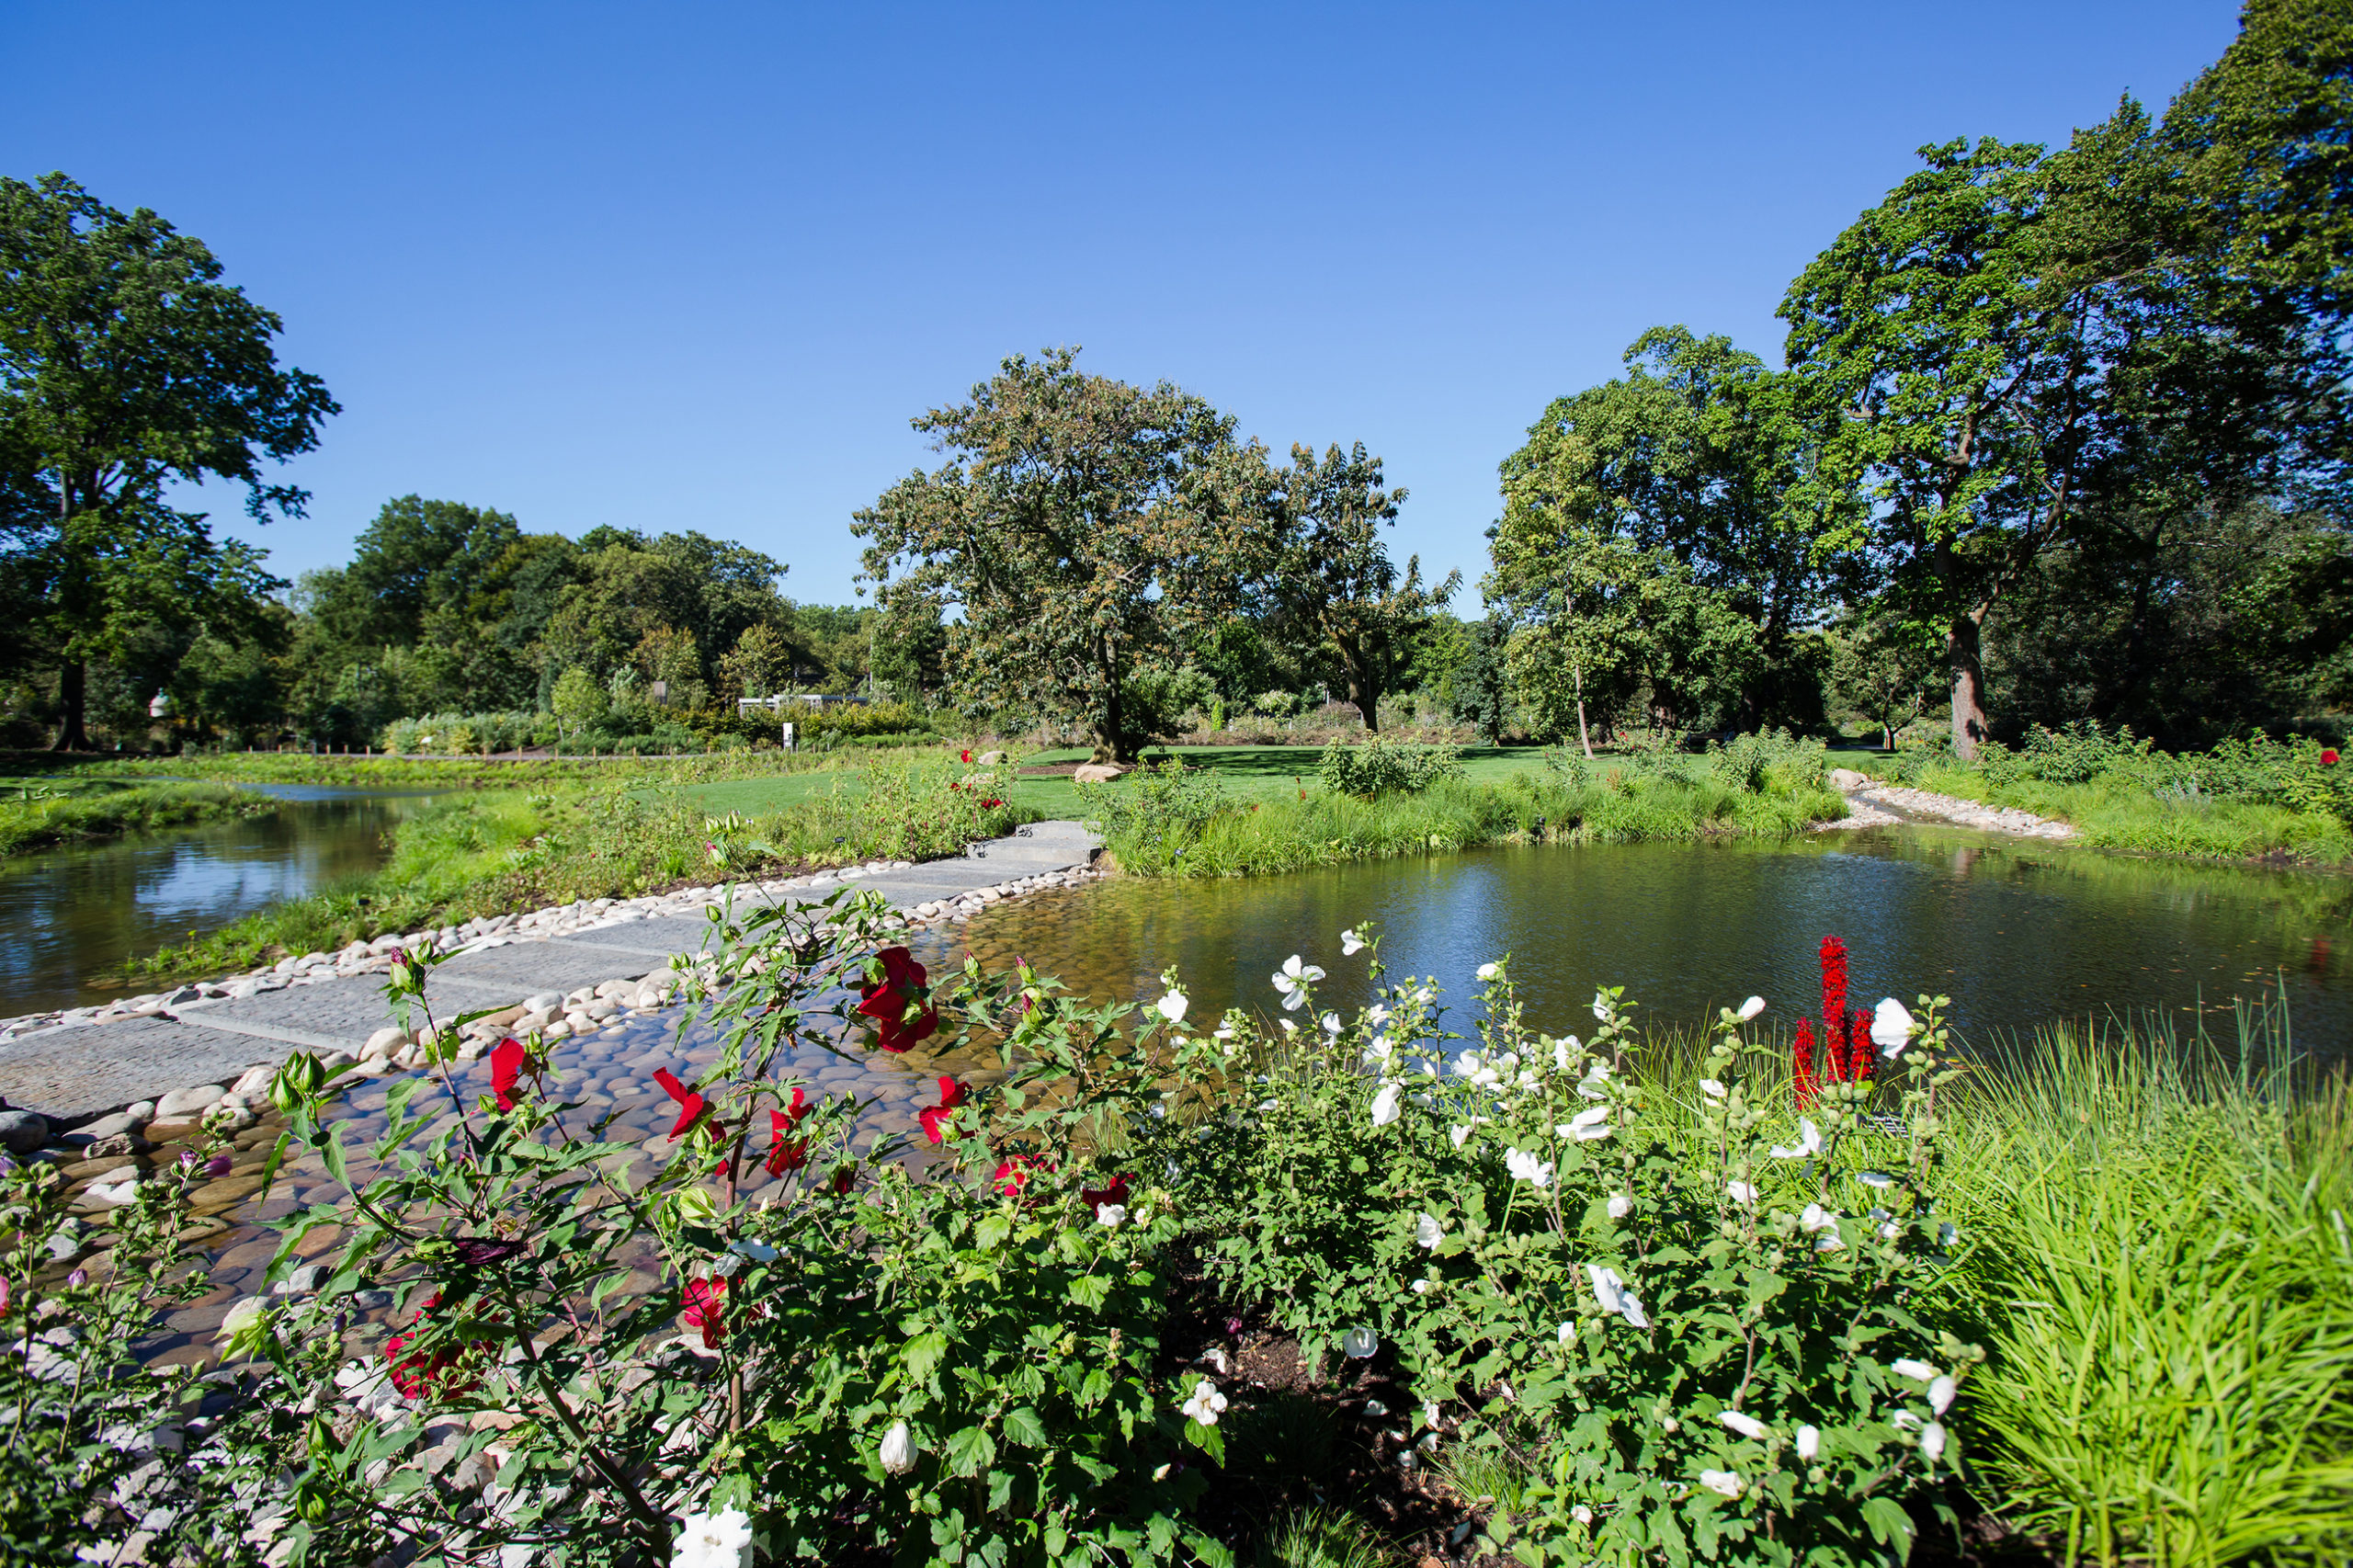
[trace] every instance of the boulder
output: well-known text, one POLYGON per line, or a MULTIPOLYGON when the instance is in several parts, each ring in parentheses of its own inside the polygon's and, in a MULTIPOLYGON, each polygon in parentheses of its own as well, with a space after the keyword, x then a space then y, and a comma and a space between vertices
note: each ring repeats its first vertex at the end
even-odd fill
POLYGON ((1073 776, 1074 782, 1092 783, 1113 782, 1133 769, 1128 765, 1114 763, 1094 763, 1090 762, 1076 768, 1073 776))
POLYGON ((224 1092, 220 1085, 208 1084, 195 1085, 164 1095, 156 1104, 157 1119, 185 1119, 215 1104, 224 1097, 224 1092))
POLYGON ((1873 781, 1866 776, 1853 769, 1840 767, 1830 770, 1829 778, 1833 786, 1842 790, 1848 790, 1866 787, 1873 781))
POLYGON ((232 1096, 247 1099, 265 1098, 277 1069, 272 1064, 261 1063, 250 1067, 234 1081, 229 1092, 232 1096))
POLYGON ((0 1144, 12 1153, 29 1154, 40 1149, 49 1141, 50 1130, 46 1119, 38 1113, 20 1109, 0 1109, 0 1144))
POLYGON ((408 1043, 408 1038, 404 1031, 395 1026, 388 1026, 374 1031, 366 1042, 360 1054, 363 1061, 371 1057, 386 1056, 408 1043))
POLYGON ((977 759, 978 763, 983 766, 995 766, 1003 764, 1009 760, 1008 755, 1003 750, 991 750, 980 754, 977 759))

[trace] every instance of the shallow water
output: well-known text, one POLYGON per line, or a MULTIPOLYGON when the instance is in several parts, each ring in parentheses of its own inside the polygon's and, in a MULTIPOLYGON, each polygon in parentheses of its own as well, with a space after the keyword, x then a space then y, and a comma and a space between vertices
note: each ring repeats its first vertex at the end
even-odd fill
POLYGON ((0 1017, 97 1003, 127 992, 91 986, 96 978, 119 973, 125 960, 224 926, 256 910, 379 868, 388 853, 385 833, 400 816, 431 796, 419 792, 389 792, 296 785, 251 785, 288 802, 269 817, 205 823, 147 836, 16 858, 0 866, 0 1017))
POLYGON ((1198 1020, 1231 1006, 1277 1008, 1270 973, 1295 951, 1330 971, 1318 1000, 1347 1008, 1365 997, 1365 956, 1341 957, 1340 929, 1375 922, 1391 977, 1434 975, 1458 1010, 1473 1000, 1478 965, 1508 953, 1530 1024, 1562 1034, 1588 1025, 1595 986, 1623 984, 1646 1019, 1696 1025, 1753 993, 1766 995, 1783 1025, 1817 1010, 1819 941, 1836 932, 1849 944, 1854 1005, 1942 993, 1962 1038, 1982 1040, 2057 1020, 2154 1008, 2235 1040, 2232 999, 2285 993, 2298 1048, 2341 1060, 2353 1041, 2353 880, 2341 873, 2186 863, 2074 848, 1957 829, 1907 827, 1817 835, 1792 843, 1495 847, 1440 858, 1362 864, 1280 878, 1209 881, 1108 881, 1082 894, 1011 902, 973 919, 964 939, 990 963, 1022 957, 1097 999, 1157 997, 1164 968, 1179 971, 1198 1020))

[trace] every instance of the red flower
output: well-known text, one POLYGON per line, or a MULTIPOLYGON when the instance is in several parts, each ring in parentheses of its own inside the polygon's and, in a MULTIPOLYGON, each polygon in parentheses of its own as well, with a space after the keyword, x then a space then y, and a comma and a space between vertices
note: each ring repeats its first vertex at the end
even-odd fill
POLYGON ((682 1108, 669 1136, 669 1141, 675 1141, 689 1131, 705 1113, 709 1104, 701 1093, 690 1091, 667 1069, 658 1069, 654 1075, 656 1081, 682 1108))
POLYGON ((1797 1023, 1793 1045, 1793 1085, 1797 1105, 1802 1109, 1813 1106, 1817 1095, 1814 1062, 1814 1035, 1811 1020, 1801 1018, 1797 1023))
POLYGON ((766 1168, 770 1176, 779 1177, 804 1165, 807 1158, 807 1139, 790 1139, 787 1136, 815 1108, 809 1103, 803 1086, 795 1085, 790 1106, 786 1110, 771 1110, 772 1144, 767 1158, 766 1168))
MULTIPOLYGON (((471 1389, 478 1380, 471 1378, 441 1387, 442 1375, 459 1361, 460 1350, 448 1346, 430 1354, 402 1355, 401 1351, 416 1341, 414 1333, 388 1337, 384 1352, 390 1375, 397 1392, 406 1398, 421 1399, 436 1392, 449 1395, 460 1394, 471 1389)), ((437 1290, 420 1305, 410 1327, 421 1325, 428 1313, 439 1305, 442 1294, 437 1290)))
POLYGON ((995 1170, 992 1179, 997 1192, 1002 1196, 1010 1198, 1021 1196, 1031 1175, 1038 1170, 1052 1170, 1051 1162, 1042 1153, 1017 1153, 1002 1162, 995 1170))
POLYGON ((1125 1174, 1119 1174, 1102 1188, 1082 1190, 1082 1199, 1089 1213, 1105 1204, 1127 1205, 1130 1198, 1129 1176, 1125 1174))
POLYGON ((961 750, 960 760, 965 764, 971 764, 974 758, 972 752, 969 748, 961 750))
POLYGON ((2334 766, 2340 760, 2339 752, 2334 748, 2325 748, 2321 754, 2321 760, 2324 765, 2334 766))
POLYGON ((991 798, 983 800, 980 803, 983 809, 996 809, 1003 804, 1001 800, 991 798))
POLYGON ((517 1101, 515 1092, 518 1077, 528 1065, 529 1054, 521 1042, 510 1037, 502 1040, 491 1053, 492 1085, 498 1107, 502 1111, 514 1109, 517 1101))
POLYGON ((1870 1080, 1875 1063, 1875 1051, 1870 1034, 1872 1018, 1870 1014, 1858 1010, 1850 1014, 1848 1019, 1848 1076, 1851 1082, 1865 1083, 1870 1080))
POLYGON ((957 1108, 966 1103, 969 1092, 967 1085, 953 1077, 942 1075, 938 1080, 942 1102, 937 1106, 921 1108, 918 1118, 929 1142, 936 1145, 944 1143, 943 1126, 957 1108))
POLYGON ((686 1326, 700 1329, 705 1348, 717 1348, 724 1333, 723 1312, 727 1281, 722 1278, 689 1278, 686 1284, 682 1317, 686 1326))
POLYGON ((903 1052, 937 1031, 938 1011, 926 1004, 913 1024, 907 1020, 909 1010, 927 997, 927 971, 904 946, 882 949, 877 956, 883 971, 883 979, 865 985, 858 1012, 875 1020, 880 1027, 880 1048, 889 1052, 903 1052))
POLYGON ((831 1180, 832 1189, 836 1196, 847 1195, 852 1188, 857 1166, 853 1164, 837 1166, 832 1174, 831 1180))

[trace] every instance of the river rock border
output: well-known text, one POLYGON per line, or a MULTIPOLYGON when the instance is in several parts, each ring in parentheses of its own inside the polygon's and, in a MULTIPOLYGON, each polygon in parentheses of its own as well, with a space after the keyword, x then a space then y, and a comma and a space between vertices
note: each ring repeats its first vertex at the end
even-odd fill
POLYGON ((1851 769, 1832 769, 1830 780, 1847 801, 1850 812, 1846 818, 1816 824, 1815 831, 1895 825, 1915 817, 1927 817, 1994 832, 2053 840, 2072 839, 2079 835, 2075 825, 2013 808, 2002 808, 1914 788, 1887 784, 1851 769))

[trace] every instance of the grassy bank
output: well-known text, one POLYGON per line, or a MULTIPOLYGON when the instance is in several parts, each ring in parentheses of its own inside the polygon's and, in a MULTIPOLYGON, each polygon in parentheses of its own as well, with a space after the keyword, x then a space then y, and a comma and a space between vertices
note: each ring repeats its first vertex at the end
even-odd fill
POLYGON ((210 820, 264 815, 278 810, 276 800, 221 784, 164 784, 111 788, 70 784, 61 787, 25 778, 0 789, 0 858, 64 845, 86 844, 210 820))
POLYGON ((926 760, 874 761, 862 770, 812 773, 794 779, 796 798, 767 812, 714 815, 685 786, 640 778, 531 790, 484 791, 427 805, 400 823, 387 865, 368 876, 260 911, 224 928, 158 952, 132 966, 131 975, 160 980, 226 972, 292 953, 332 950, 356 939, 597 897, 625 898, 672 887, 884 858, 922 859, 958 852, 966 842, 1006 833, 1034 817, 987 789, 947 788, 976 774, 1002 789, 1003 773, 926 760))
POLYGON ((541 788, 563 784, 701 784, 719 780, 776 778, 865 767, 870 761, 938 755, 938 747, 796 752, 737 751, 681 757, 529 757, 523 759, 362 756, 295 753, 191 753, 178 756, 97 759, 60 767, 51 759, 18 758, 20 765, 65 773, 75 778, 129 780, 163 778, 233 783, 291 783, 357 788, 541 788))
POLYGON ((1787 744, 1741 753, 1594 759, 1513 753, 1514 767, 1439 779, 1418 790, 1395 790, 1360 797, 1321 787, 1313 777, 1285 777, 1279 790, 1237 790, 1219 767, 1199 767, 1192 752, 1110 785, 1080 788, 1084 814, 1105 824, 1107 842, 1124 871, 1145 876, 1219 877, 1275 874, 1340 863, 1447 852, 1513 839, 1569 843, 1686 841, 1718 835, 1788 837, 1846 813, 1842 798, 1826 785, 1820 747, 1787 744))

